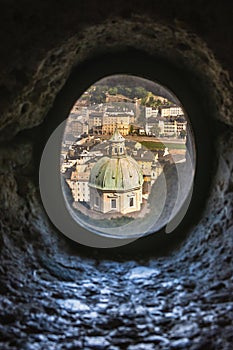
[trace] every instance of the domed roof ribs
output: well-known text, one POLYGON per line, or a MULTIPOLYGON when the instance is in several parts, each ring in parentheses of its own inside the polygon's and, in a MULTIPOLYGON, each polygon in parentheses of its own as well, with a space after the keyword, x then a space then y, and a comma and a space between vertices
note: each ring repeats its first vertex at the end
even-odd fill
MULTIPOLYGON (((120 172, 119 180, 121 180, 121 186, 123 190, 125 186, 124 185, 124 178, 123 173, 124 175, 124 170, 122 168, 123 165, 121 161, 120 164, 120 168, 121 174, 120 172)), ((118 164, 119 166, 119 161, 118 164)))
POLYGON ((99 159, 92 169, 89 181, 89 185, 98 189, 103 190, 116 192, 123 191, 127 191, 132 190, 141 186, 143 182, 143 176, 140 168, 136 160, 130 156, 127 155, 125 151, 125 141, 124 137, 120 134, 119 130, 116 128, 110 140, 110 150, 109 155, 99 159))

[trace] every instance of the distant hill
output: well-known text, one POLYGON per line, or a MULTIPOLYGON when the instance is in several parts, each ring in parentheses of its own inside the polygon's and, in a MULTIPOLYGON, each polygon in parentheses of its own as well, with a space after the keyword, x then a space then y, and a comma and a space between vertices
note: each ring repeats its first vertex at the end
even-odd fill
POLYGON ((104 86, 110 88, 114 88, 117 86, 121 86, 124 88, 130 88, 135 90, 137 88, 143 88, 148 91, 149 91, 154 95, 163 97, 176 104, 180 104, 179 100, 169 91, 166 88, 159 84, 145 79, 136 77, 129 75, 114 75, 105 78, 101 80, 96 84, 94 85, 104 86))

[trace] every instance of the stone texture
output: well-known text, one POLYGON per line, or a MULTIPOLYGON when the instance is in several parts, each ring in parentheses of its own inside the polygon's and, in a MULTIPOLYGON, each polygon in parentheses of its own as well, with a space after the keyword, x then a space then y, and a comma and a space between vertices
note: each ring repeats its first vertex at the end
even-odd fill
MULTIPOLYGON (((11 7, 3 8, 5 14, 2 25, 6 27, 2 41, 4 49, 1 68, 3 72, 0 84, 2 90, 0 101, 2 108, 0 128, 5 130, 1 136, 5 138, 11 138, 15 133, 24 128, 30 128, 41 123, 52 105, 55 97, 64 84, 71 71, 72 67, 88 58, 101 53, 114 51, 127 47, 133 47, 144 51, 150 54, 163 57, 174 63, 179 67, 184 67, 194 72, 197 86, 203 90, 203 96, 211 91, 213 98, 217 100, 218 111, 214 110, 210 103, 211 112, 218 118, 232 124, 229 112, 232 105, 230 87, 229 73, 221 67, 208 46, 214 46, 217 40, 216 50, 223 39, 228 50, 232 44, 230 39, 231 21, 226 7, 224 21, 221 26, 212 4, 208 6, 201 1, 198 21, 202 23, 206 21, 205 15, 209 11, 208 17, 214 24, 214 29, 219 22, 218 31, 214 30, 209 37, 204 35, 207 44, 191 30, 197 27, 190 19, 197 10, 195 5, 186 7, 182 1, 178 1, 180 12, 176 10, 176 0, 165 10, 161 4, 148 16, 152 2, 146 6, 132 3, 128 16, 123 16, 124 8, 128 6, 123 3, 121 8, 118 1, 114 1, 108 13, 105 2, 103 10, 101 4, 97 5, 99 9, 96 13, 96 5, 90 0, 85 3, 86 13, 93 15, 85 17, 78 4, 66 5, 66 11, 58 12, 57 5, 51 1, 49 6, 36 3, 29 8, 24 0, 24 7, 22 2, 11 7), (31 47, 32 53, 29 60, 26 54, 31 47), (229 41, 226 36, 224 30, 229 32, 229 41), (58 29, 58 22, 63 30, 58 29), (162 11, 163 17, 158 16, 162 11)), ((219 53, 218 49, 216 54, 222 56, 223 46, 219 53)))

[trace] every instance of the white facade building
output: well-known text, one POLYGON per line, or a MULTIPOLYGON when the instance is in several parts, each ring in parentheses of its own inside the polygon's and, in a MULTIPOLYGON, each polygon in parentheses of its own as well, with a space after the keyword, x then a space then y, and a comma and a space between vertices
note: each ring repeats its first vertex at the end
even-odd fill
POLYGON ((90 173, 88 172, 80 172, 74 171, 76 172, 72 172, 71 178, 66 180, 72 192, 72 195, 74 199, 74 201, 81 202, 87 202, 87 204, 90 200, 90 190, 88 184, 89 177, 90 173))
POLYGON ((151 117, 155 117, 155 119, 158 115, 159 110, 157 108, 149 107, 145 107, 145 117, 146 119, 151 117))
POLYGON ((175 120, 159 120, 160 135, 163 136, 167 137, 172 136, 176 137, 180 135, 181 130, 186 130, 186 128, 187 122, 178 122, 175 120))
POLYGON ((162 118, 166 117, 164 118, 175 117, 184 116, 184 113, 182 108, 178 106, 163 106, 165 107, 161 107, 161 116, 162 118))

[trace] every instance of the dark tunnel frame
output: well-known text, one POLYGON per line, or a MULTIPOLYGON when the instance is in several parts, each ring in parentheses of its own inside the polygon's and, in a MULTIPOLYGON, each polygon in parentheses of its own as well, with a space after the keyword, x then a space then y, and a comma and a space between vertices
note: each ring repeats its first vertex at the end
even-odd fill
POLYGON ((208 109, 208 103, 205 101, 211 100, 211 96, 209 96, 199 88, 199 80, 196 72, 185 67, 180 67, 167 58, 150 55, 134 49, 126 48, 125 50, 97 55, 74 67, 69 77, 61 90, 57 95, 53 105, 41 127, 39 143, 36 153, 37 164, 39 163, 44 147, 48 139, 57 126, 68 117, 71 109, 78 98, 92 85, 101 79, 110 75, 119 74, 126 74, 133 75, 153 81, 162 85, 170 90, 179 100, 182 104, 189 118, 194 136, 196 152, 196 165, 192 198, 188 209, 182 221, 174 231, 170 234, 166 234, 164 229, 140 238, 133 242, 121 247, 105 249, 87 247, 72 241, 64 236, 68 241, 72 242, 72 246, 76 249, 76 245, 80 247, 77 251, 88 252, 88 255, 92 249, 104 252, 104 254, 120 253, 129 255, 137 253, 150 253, 159 255, 166 254, 182 242, 190 230, 199 221, 209 195, 212 180, 216 169, 214 156, 215 152, 215 146, 214 142, 216 133, 215 122, 208 109))

